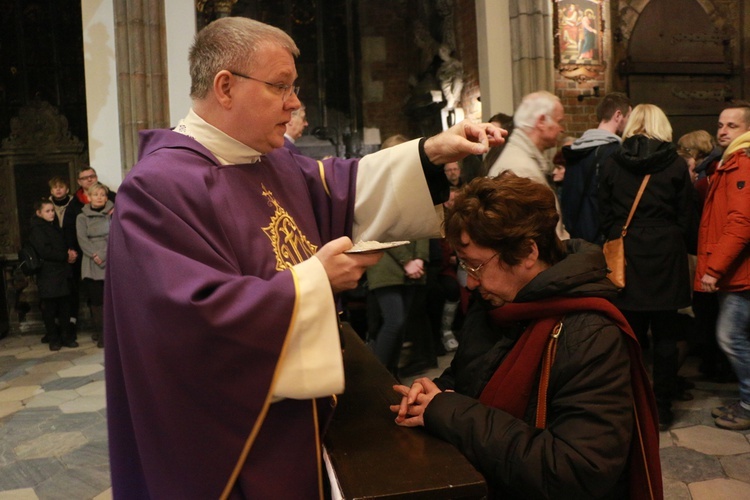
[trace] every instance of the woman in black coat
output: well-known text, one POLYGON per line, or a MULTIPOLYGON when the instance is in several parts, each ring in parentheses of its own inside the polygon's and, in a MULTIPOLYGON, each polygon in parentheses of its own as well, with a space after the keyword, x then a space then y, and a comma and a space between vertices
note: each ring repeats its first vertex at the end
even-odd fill
POLYGON ((55 223, 55 212, 53 203, 45 199, 35 203, 35 216, 32 217, 30 230, 29 241, 42 261, 42 266, 36 277, 36 281, 41 304, 42 317, 45 325, 46 334, 41 342, 49 342, 49 348, 53 351, 59 350, 62 346, 69 347, 78 347, 78 344, 71 335, 69 328, 70 280, 72 275, 70 263, 71 257, 59 224, 55 223))
POLYGON ((650 326, 654 346, 653 377, 661 428, 666 430, 672 422, 671 400, 677 393, 676 387, 678 366, 677 341, 680 335, 677 310, 690 305, 690 289, 686 240, 691 214, 693 190, 687 165, 672 143, 672 128, 666 116, 659 107, 643 103, 633 109, 624 133, 622 147, 609 158, 600 176, 599 199, 601 229, 607 240, 619 237, 640 186, 646 174, 652 174, 624 238, 626 262, 626 285, 615 302, 625 316, 645 348, 648 344, 648 331, 650 326))

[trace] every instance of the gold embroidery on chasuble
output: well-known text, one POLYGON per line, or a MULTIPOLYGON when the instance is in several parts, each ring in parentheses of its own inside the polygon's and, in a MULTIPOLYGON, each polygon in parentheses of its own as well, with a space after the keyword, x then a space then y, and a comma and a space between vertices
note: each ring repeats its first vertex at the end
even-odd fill
POLYGON ((282 271, 302 262, 313 256, 317 250, 317 246, 311 243, 299 228, 292 216, 282 207, 267 188, 261 184, 263 194, 268 200, 268 205, 275 208, 275 212, 271 217, 270 224, 262 229, 270 239, 276 259, 276 270, 282 271))

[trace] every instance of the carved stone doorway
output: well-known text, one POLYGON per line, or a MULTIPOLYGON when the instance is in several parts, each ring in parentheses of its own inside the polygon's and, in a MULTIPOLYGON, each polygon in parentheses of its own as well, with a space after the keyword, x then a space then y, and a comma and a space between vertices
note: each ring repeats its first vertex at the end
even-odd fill
POLYGON ((34 280, 24 278, 17 270, 17 253, 22 241, 26 240, 35 201, 50 195, 49 179, 55 176, 67 178, 71 186, 75 186, 76 172, 85 163, 84 144, 76 137, 71 135, 66 117, 61 114, 57 108, 45 101, 33 100, 19 110, 19 114, 10 120, 10 136, 2 140, 0 151, 0 255, 2 294, 0 302, 0 335, 8 329, 14 332, 40 330, 42 326, 38 311, 33 306, 38 302, 34 280))
MULTIPOLYGON (((666 112, 673 126, 675 142, 683 133, 702 128, 714 136, 718 115, 725 102, 742 96, 742 88, 739 58, 741 40, 734 28, 708 0, 650 0, 636 17, 623 15, 615 35, 625 53, 618 65, 618 71, 627 92, 635 104, 646 103, 656 104, 666 112)), ((620 1, 621 12, 627 12, 628 7, 623 6, 634 2, 620 1)))

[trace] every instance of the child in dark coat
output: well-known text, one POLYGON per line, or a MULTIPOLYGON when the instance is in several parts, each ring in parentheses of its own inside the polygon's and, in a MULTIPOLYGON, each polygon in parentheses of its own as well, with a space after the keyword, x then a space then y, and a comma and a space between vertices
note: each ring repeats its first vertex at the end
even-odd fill
POLYGON ((71 263, 76 257, 69 252, 60 225, 55 223, 55 212, 53 203, 47 199, 42 199, 35 204, 35 214, 32 218, 29 239, 30 243, 38 254, 43 263, 36 277, 46 335, 42 338, 42 342, 49 342, 50 351, 56 351, 63 347, 79 347, 70 332, 69 323, 71 263))

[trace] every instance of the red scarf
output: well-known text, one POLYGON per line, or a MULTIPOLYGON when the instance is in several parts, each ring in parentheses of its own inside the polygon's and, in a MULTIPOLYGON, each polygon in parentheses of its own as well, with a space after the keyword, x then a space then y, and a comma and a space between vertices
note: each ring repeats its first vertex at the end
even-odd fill
POLYGON ((541 367, 542 356, 553 328, 566 314, 578 312, 598 312, 607 316, 626 335, 631 362, 631 380, 633 396, 635 423, 628 464, 630 497, 634 499, 663 499, 663 491, 659 452, 658 420, 655 401, 649 380, 641 358, 641 349, 631 328, 619 310, 607 300, 600 298, 554 298, 528 303, 508 303, 489 312, 493 323, 500 326, 523 320, 533 320, 500 365, 481 394, 480 401, 487 406, 501 409, 520 419, 524 417, 531 395, 535 389, 535 382, 541 367), (512 391, 502 390, 512 386, 512 391))
POLYGON ((86 204, 90 203, 90 200, 83 188, 79 188, 76 192, 75 195, 81 203, 85 205, 86 204))

